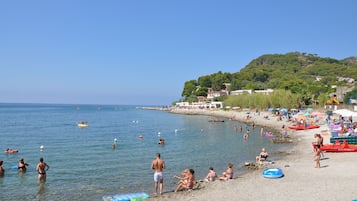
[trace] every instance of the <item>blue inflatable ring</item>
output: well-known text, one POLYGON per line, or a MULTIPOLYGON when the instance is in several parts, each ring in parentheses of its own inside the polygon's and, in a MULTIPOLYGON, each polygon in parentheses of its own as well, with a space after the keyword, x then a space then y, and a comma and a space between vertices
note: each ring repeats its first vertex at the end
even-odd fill
POLYGON ((262 173, 265 178, 280 178, 284 176, 283 171, 279 168, 268 168, 264 170, 263 173, 262 173))

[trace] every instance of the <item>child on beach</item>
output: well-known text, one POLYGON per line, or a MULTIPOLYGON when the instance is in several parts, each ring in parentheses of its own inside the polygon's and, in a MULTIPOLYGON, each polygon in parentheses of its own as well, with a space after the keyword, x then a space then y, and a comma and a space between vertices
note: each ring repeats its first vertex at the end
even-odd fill
POLYGON ((316 154, 314 156, 316 163, 315 168, 320 168, 320 164, 321 154, 320 145, 316 145, 316 154))
POLYGON ((213 167, 211 167, 210 166, 209 171, 205 179, 205 181, 214 181, 217 177, 217 176, 216 172, 215 172, 213 167))
POLYGON ((219 179, 223 181, 229 181, 227 180, 233 179, 233 165, 232 163, 228 163, 227 169, 226 171, 222 173, 222 175, 219 179))

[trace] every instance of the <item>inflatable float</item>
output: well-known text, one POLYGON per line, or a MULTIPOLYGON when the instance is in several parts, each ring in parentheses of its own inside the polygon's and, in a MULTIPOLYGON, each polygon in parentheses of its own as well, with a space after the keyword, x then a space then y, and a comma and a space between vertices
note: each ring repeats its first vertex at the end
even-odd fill
POLYGON ((264 170, 262 174, 264 176, 262 177, 269 178, 280 178, 284 176, 283 171, 279 168, 268 168, 264 170))
POLYGON ((305 127, 301 125, 297 126, 290 126, 287 128, 294 130, 302 130, 311 129, 320 128, 320 126, 319 125, 315 125, 305 126, 305 127))
POLYGON ((274 137, 272 133, 270 132, 264 132, 264 135, 267 137, 274 137))
POLYGON ((16 149, 11 149, 7 148, 5 151, 5 153, 18 153, 18 150, 16 149))
POLYGON ((123 194, 119 194, 111 196, 103 196, 103 201, 139 201, 148 199, 150 197, 147 193, 141 192, 137 193, 133 193, 123 194))
MULTIPOLYGON (((325 144, 322 146, 320 146, 320 150, 322 151, 331 152, 357 152, 357 145, 351 145, 349 144, 344 140, 342 144, 341 145, 338 139, 335 144, 325 144)), ((313 143, 312 145, 315 150, 317 149, 317 145, 313 143)))

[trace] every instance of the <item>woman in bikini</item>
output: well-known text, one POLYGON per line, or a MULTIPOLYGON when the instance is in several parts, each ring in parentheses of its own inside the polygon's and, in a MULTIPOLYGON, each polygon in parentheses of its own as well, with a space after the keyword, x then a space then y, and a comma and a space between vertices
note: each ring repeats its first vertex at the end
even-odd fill
POLYGON ((19 162, 18 163, 18 171, 21 172, 25 173, 27 169, 26 166, 30 165, 29 164, 25 162, 24 163, 24 158, 20 158, 19 162))
POLYGON ((186 182, 180 182, 175 190, 175 192, 176 192, 180 190, 192 190, 195 183, 194 169, 193 171, 193 169, 189 169, 189 171, 187 172, 185 177, 183 178, 176 176, 173 177, 177 178, 181 180, 183 180, 186 182))
POLYGON ((48 171, 49 167, 50 166, 46 163, 44 163, 44 161, 42 157, 41 157, 39 162, 36 167, 36 171, 38 172, 38 181, 39 183, 44 182, 46 182, 46 171, 48 171))
POLYGON ((223 173, 221 177, 218 179, 225 181, 229 181, 227 180, 233 179, 233 165, 232 163, 228 163, 227 170, 224 172, 223 173))

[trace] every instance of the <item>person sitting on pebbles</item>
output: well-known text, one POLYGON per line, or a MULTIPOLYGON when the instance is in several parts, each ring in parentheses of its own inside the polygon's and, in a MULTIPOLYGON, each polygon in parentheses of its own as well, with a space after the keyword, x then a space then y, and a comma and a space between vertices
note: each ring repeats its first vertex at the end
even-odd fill
POLYGON ((266 161, 268 157, 269 156, 267 151, 264 149, 266 148, 262 148, 261 152, 260 152, 259 156, 256 156, 256 160, 257 162, 266 161))
POLYGON ((227 180, 233 179, 233 165, 232 163, 228 163, 227 169, 226 171, 222 173, 222 175, 219 179, 223 181, 229 181, 227 180))
POLYGON ((215 172, 213 167, 211 167, 210 166, 209 171, 205 179, 205 181, 208 181, 206 182, 210 181, 214 181, 217 177, 217 176, 216 172, 215 172))

